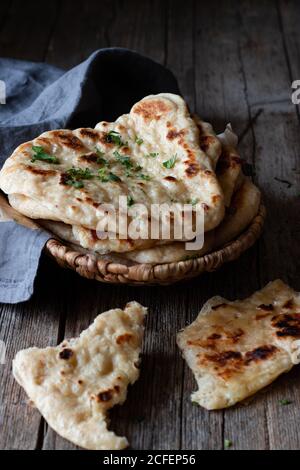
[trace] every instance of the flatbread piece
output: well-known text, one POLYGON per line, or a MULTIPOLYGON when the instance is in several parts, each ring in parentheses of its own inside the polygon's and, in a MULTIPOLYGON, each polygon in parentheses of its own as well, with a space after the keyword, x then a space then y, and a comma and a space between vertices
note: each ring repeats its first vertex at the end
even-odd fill
POLYGON ((214 297, 205 304, 195 321, 179 333, 177 337, 177 342, 187 363, 192 370, 198 385, 198 390, 192 394, 191 399, 208 410, 218 409, 228 407, 252 395, 275 380, 279 375, 290 370, 294 364, 300 363, 300 295, 279 279, 268 284, 261 290, 244 300, 230 301, 220 297, 214 297))
POLYGON ((138 379, 139 373, 138 363, 144 329, 143 325, 146 309, 136 302, 129 302, 124 310, 116 309, 100 314, 88 329, 82 332, 78 338, 65 341, 58 346, 43 349, 31 348, 18 352, 13 362, 13 374, 48 423, 59 434, 82 448, 97 450, 124 449, 128 444, 127 439, 116 435, 107 429, 107 411, 115 405, 123 403, 126 398, 128 385, 133 383, 138 379))

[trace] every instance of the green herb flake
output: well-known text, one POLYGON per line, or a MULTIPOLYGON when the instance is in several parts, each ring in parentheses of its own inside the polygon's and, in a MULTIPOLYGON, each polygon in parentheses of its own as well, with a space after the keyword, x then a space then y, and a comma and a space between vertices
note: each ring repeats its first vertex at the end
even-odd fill
POLYGON ((279 404, 283 406, 285 406, 293 403, 292 402, 292 401, 288 399, 281 399, 280 401, 279 399, 279 404))
POLYGON ((148 175, 144 174, 141 174, 137 175, 137 178, 147 181, 151 180, 151 177, 148 175))
POLYGON ((32 151, 34 152, 34 156, 33 154, 31 161, 33 163, 38 160, 40 161, 44 161, 49 163, 58 164, 59 162, 58 158, 52 155, 50 155, 45 151, 43 147, 39 146, 32 146, 32 151))
POLYGON ((175 165, 177 159, 177 155, 173 155, 175 156, 172 156, 172 158, 168 160, 163 162, 163 166, 168 169, 172 169, 175 165))
POLYGON ((136 145, 140 145, 144 142, 143 139, 142 139, 137 136, 136 135, 135 142, 138 144, 136 145))
POLYGON ((121 180, 118 176, 111 172, 110 171, 108 175, 109 181, 120 182, 121 182, 121 180))
POLYGON ((76 188, 76 189, 80 189, 84 187, 84 185, 82 181, 73 180, 69 179, 71 180, 67 180, 67 184, 76 188))
POLYGON ((127 142, 125 143, 122 141, 120 133, 116 131, 110 130, 106 135, 106 140, 108 143, 112 143, 119 146, 120 147, 127 145, 127 142))
POLYGON ((66 173, 76 180, 91 179, 93 176, 89 168, 84 168, 86 169, 72 167, 71 169, 67 170, 67 172, 66 173))
POLYGON ((145 156, 148 158, 155 158, 160 154, 156 152, 155 152, 151 152, 145 156))
POLYGON ((129 156, 126 156, 122 155, 117 151, 113 152, 113 154, 118 161, 128 169, 132 168, 133 166, 133 165, 129 156))
POLYGON ((187 202, 187 204, 191 204, 193 206, 197 205, 198 201, 199 202, 198 198, 191 198, 193 199, 189 199, 187 202))
POLYGON ((231 440, 225 439, 224 442, 224 448, 226 449, 230 449, 228 448, 232 447, 233 444, 231 440))
POLYGON ((111 172, 107 172, 106 168, 102 168, 98 170, 98 178, 99 178, 101 182, 107 182, 111 181, 116 182, 120 182, 121 180, 118 176, 111 172))
POLYGON ((130 195, 128 195, 127 198, 127 203, 128 207, 130 207, 134 204, 135 204, 133 197, 130 195))
POLYGON ((91 173, 90 169, 86 168, 85 169, 72 167, 72 168, 66 171, 65 176, 65 184, 75 187, 77 189, 79 189, 84 187, 82 180, 89 179, 93 178, 94 175, 91 173))
POLYGON ((105 168, 102 168, 98 170, 98 177, 101 182, 107 182, 109 181, 107 171, 105 168))

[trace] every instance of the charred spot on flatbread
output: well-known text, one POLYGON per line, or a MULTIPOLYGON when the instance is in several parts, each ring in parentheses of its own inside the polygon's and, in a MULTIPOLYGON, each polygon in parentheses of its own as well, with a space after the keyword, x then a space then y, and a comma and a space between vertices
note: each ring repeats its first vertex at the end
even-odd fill
POLYGON ((287 314, 283 313, 284 314, 277 315, 272 318, 272 325, 276 330, 275 335, 280 338, 289 337, 300 338, 300 313, 291 314, 287 314))

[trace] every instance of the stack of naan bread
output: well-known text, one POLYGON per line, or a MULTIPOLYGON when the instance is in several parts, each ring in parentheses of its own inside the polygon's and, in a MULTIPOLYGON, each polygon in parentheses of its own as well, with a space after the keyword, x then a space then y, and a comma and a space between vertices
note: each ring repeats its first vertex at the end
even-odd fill
POLYGON ((171 94, 160 94, 146 97, 134 105, 129 114, 121 116, 114 123, 100 122, 94 129, 82 128, 75 130, 57 130, 46 132, 32 141, 20 145, 6 162, 0 173, 0 187, 8 196, 10 205, 20 213, 32 219, 37 219, 39 224, 57 236, 75 245, 80 250, 87 250, 99 256, 139 263, 163 263, 183 260, 202 255, 223 246, 238 236, 251 222, 257 213, 260 202, 260 190, 242 174, 242 161, 236 150, 237 140, 229 125, 222 135, 217 137, 211 125, 190 114, 184 100, 179 96, 171 94), (160 234, 155 238, 140 239, 122 238, 122 228, 118 226, 113 238, 100 239, 96 233, 102 203, 111 204, 118 210, 119 196, 126 196, 128 213, 128 223, 135 222, 142 232, 146 222, 135 212, 135 204, 140 203, 150 210, 153 204, 174 203, 182 205, 189 203, 193 206, 201 205, 204 211, 205 242, 201 250, 186 250, 185 240, 164 239, 160 234))

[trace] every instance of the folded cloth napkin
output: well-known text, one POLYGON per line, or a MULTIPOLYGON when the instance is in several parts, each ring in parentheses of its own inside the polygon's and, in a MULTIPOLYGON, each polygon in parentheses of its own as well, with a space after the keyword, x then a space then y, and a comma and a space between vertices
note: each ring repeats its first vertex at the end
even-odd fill
MULTIPOLYGON (((120 48, 110 48, 96 51, 85 61, 67 72, 58 69, 47 64, 26 62, 9 59, 0 59, 0 80, 4 81, 6 86, 6 104, 0 104, 0 167, 18 145, 35 137, 45 131, 60 128, 93 127, 101 120, 113 121, 120 115, 128 112, 134 103, 147 95, 164 92, 179 93, 177 82, 172 73, 159 64, 132 51, 120 48)), ((43 230, 31 230, 11 222, 1 222, 0 227, 0 302, 9 303, 18 303, 29 299, 33 292, 33 286, 42 250, 49 236, 43 230)))

